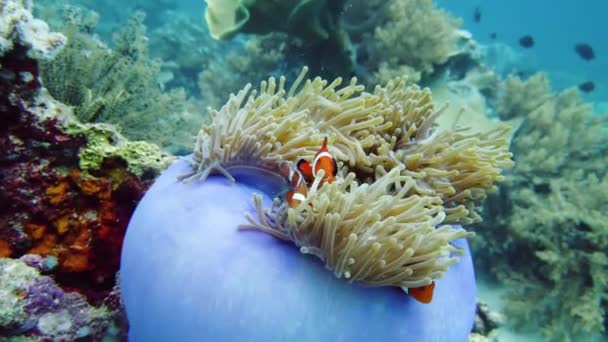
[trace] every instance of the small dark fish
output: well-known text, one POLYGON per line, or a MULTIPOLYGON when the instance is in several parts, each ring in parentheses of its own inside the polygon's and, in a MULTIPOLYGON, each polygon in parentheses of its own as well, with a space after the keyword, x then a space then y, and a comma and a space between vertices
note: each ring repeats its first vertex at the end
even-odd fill
POLYGON ((530 48, 534 46, 535 42, 534 43, 534 38, 530 35, 524 35, 519 39, 519 43, 522 47, 526 48, 530 48))
POLYGON ((594 51, 592 47, 589 44, 585 43, 580 43, 575 45, 575 50, 578 55, 583 59, 588 61, 594 59, 595 57, 594 51))
POLYGON ((497 36, 496 32, 494 32, 490 33, 490 39, 494 40, 494 38, 495 40, 497 36))
POLYGON ((481 20, 481 14, 482 16, 481 10, 479 6, 477 6, 474 11, 473 16, 473 18, 474 22, 479 23, 481 20))
POLYGON ((594 82, 590 81, 589 81, 579 84, 578 88, 582 91, 586 93, 592 92, 595 88, 595 86, 594 82))

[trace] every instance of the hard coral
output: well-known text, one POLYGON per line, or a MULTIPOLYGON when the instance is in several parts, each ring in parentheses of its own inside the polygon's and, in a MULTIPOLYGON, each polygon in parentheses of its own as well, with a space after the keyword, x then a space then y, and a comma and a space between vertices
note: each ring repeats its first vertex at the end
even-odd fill
POLYGON ((86 141, 82 135, 66 135, 57 121, 46 122, 47 134, 55 129, 62 142, 51 149, 43 147, 52 141, 36 138, 39 122, 36 114, 24 111, 17 114, 31 121, 31 126, 17 125, 7 125, 7 138, 1 142, 9 153, 3 159, 5 164, 0 171, 3 179, 1 199, 2 203, 0 239, 11 248, 11 257, 26 253, 57 256, 59 263, 56 273, 68 274, 79 273, 89 275, 83 279, 90 286, 111 281, 117 269, 122 237, 131 212, 152 179, 141 179, 129 172, 123 162, 107 160, 96 169, 88 169, 97 175, 85 174, 78 168, 79 149, 84 146, 86 141), (9 141, 18 141, 24 146, 21 150, 9 141), (41 146, 32 150, 31 146, 41 146))
POLYGON ((607 319, 608 267, 608 236, 607 221, 608 176, 606 168, 608 161, 608 115, 593 116, 591 105, 584 103, 576 89, 568 89, 556 94, 552 91, 542 75, 537 75, 524 82, 511 77, 504 85, 508 89, 529 89, 513 101, 506 99, 500 107, 503 113, 511 113, 524 121, 514 136, 512 144, 516 165, 509 181, 502 187, 500 195, 491 197, 487 204, 486 222, 493 229, 478 229, 484 240, 478 251, 478 262, 509 287, 508 315, 520 326, 527 327, 531 325, 540 328, 546 338, 554 340, 588 340, 594 335, 605 333, 607 319), (523 258, 525 263, 517 262, 523 258))
POLYGON ((0 3, 0 36, 0 55, 4 55, 18 46, 26 47, 27 57, 34 59, 51 59, 63 48, 66 42, 66 37, 60 33, 54 32, 50 32, 48 26, 44 21, 34 18, 31 12, 33 7, 33 0, 2 0, 0 3))
POLYGON ((392 0, 379 10, 382 14, 369 14, 382 20, 377 21, 373 35, 366 37, 363 41, 368 59, 372 72, 371 83, 382 83, 388 80, 387 75, 394 75, 402 73, 406 70, 411 79, 411 83, 417 82, 421 75, 430 75, 436 66, 445 63, 452 54, 456 52, 459 38, 457 29, 461 22, 451 17, 445 12, 436 8, 432 0, 392 0))
POLYGON ((330 136, 330 151, 341 163, 343 170, 338 182, 318 188, 313 185, 311 194, 312 210, 305 205, 288 209, 285 204, 275 205, 270 214, 264 214, 258 198, 259 222, 252 225, 279 237, 292 240, 306 252, 319 256, 339 276, 351 277, 369 284, 402 286, 425 285, 443 274, 452 260, 443 258, 453 251, 448 242, 467 234, 448 226, 434 230, 435 226, 446 223, 469 223, 479 219, 473 205, 485 197, 485 192, 493 189, 493 182, 502 180, 500 167, 509 167, 511 163, 505 129, 499 129, 483 134, 469 134, 462 130, 436 132, 433 127, 435 119, 442 111, 434 109, 428 89, 422 90, 417 87, 405 87, 401 78, 367 94, 354 78, 347 87, 340 88, 341 78, 329 83, 319 78, 303 82, 306 68, 288 90, 282 77, 278 83, 272 78, 262 83, 258 94, 250 85, 229 100, 222 110, 211 112, 212 124, 202 128, 197 139, 192 172, 185 179, 206 179, 210 174, 221 173, 233 180, 232 174, 252 167, 278 176, 279 164, 285 161, 294 163, 299 157, 310 158, 317 150, 322 136, 330 136), (378 207, 373 216, 358 213, 363 208, 378 207), (376 245, 369 240, 379 239, 376 245))

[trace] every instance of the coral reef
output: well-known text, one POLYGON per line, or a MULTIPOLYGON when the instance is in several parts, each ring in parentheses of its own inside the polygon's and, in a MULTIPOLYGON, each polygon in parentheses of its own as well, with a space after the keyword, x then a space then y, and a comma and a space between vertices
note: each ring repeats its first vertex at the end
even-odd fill
MULTIPOLYGON (((361 42, 361 48, 358 54, 359 63, 367 66, 368 72, 369 84, 383 84, 396 75, 407 75, 410 83, 416 83, 424 76, 433 73, 435 67, 448 61, 449 58, 458 52, 458 43, 461 38, 457 29, 461 22, 451 17, 444 11, 436 8, 432 0, 393 0, 382 6, 375 12, 370 11, 370 18, 377 20, 373 26, 373 34, 369 33, 363 35, 361 42)), ((369 6, 374 8, 373 1, 369 6)))
MULTIPOLYGON (((129 218, 137 203, 157 173, 171 161, 171 157, 161 152, 158 147, 141 142, 130 142, 106 125, 80 123, 69 108, 50 97, 40 83, 39 72, 39 54, 28 54, 29 49, 35 49, 42 35, 32 42, 23 41, 24 37, 12 34, 12 50, 4 50, 0 58, 3 75, 10 75, 0 79, 0 148, 3 152, 0 158, 0 231, 0 256, 18 257, 25 254, 36 254, 57 259, 52 274, 63 287, 76 289, 93 299, 105 295, 111 289, 118 266, 122 240, 129 218)), ((31 20, 31 14, 22 16, 26 22, 31 20)), ((58 34, 48 33, 52 38, 58 34)), ((32 8, 24 7, 26 12, 32 8)))
MULTIPOLYGON (((251 4, 239 1, 225 2, 210 1, 207 10, 207 21, 211 31, 221 22, 228 25, 220 28, 230 34, 215 36, 219 38, 231 37, 237 32, 249 32, 242 27, 246 22, 253 21, 257 23, 253 32, 264 31, 264 36, 242 36, 232 42, 243 40, 245 46, 227 53, 227 58, 210 62, 209 67, 204 69, 199 78, 199 87, 207 105, 217 108, 225 99, 226 94, 236 92, 244 82, 258 82, 270 75, 276 76, 281 75, 296 76, 302 65, 308 65, 312 73, 326 79, 356 76, 366 85, 385 84, 397 76, 404 76, 410 85, 422 80, 427 81, 446 71, 453 74, 464 74, 472 62, 479 62, 477 47, 469 32, 458 30, 459 21, 450 17, 447 13, 436 8, 430 0, 394 1, 347 1, 345 6, 319 1, 306 1, 306 6, 317 9, 325 6, 344 7, 332 20, 336 38, 319 39, 319 35, 303 35, 276 24, 276 20, 289 22, 293 17, 285 19, 279 14, 288 8, 296 18, 305 6, 293 6, 296 1, 281 4, 259 1, 251 4), (270 16, 272 20, 259 20, 270 16), (256 11, 249 11, 249 7, 254 7, 256 11), (273 9, 275 5, 282 9, 273 9)), ((318 32, 319 23, 309 18, 308 22, 298 24, 299 29, 318 32)))
POLYGON ((581 340, 605 331, 608 287, 608 239, 607 218, 608 177, 606 170, 608 151, 608 115, 593 116, 591 105, 584 103, 576 89, 568 89, 556 94, 551 90, 543 75, 538 74, 525 81, 511 78, 504 82, 498 109, 502 117, 520 116, 524 121, 514 136, 512 144, 516 165, 511 176, 498 195, 490 197, 484 215, 486 227, 478 229, 483 240, 479 242, 478 263, 509 287, 508 314, 520 328, 539 326, 546 338, 553 340, 575 339, 581 340), (519 96, 511 97, 514 92, 519 92, 519 96))
POLYGON ((60 28, 68 38, 68 42, 64 50, 53 59, 42 65, 41 78, 45 86, 56 99, 74 107, 75 114, 82 122, 101 122, 116 125, 124 135, 130 139, 151 141, 174 152, 187 150, 186 146, 190 146, 195 132, 186 129, 200 124, 205 116, 199 111, 189 112, 192 108, 186 105, 186 95, 184 90, 180 88, 162 92, 159 83, 161 68, 161 62, 150 58, 148 54, 146 32, 143 13, 137 12, 114 38, 114 46, 109 48, 97 38, 91 35, 95 28, 95 21, 90 19, 91 14, 76 7, 66 6, 64 12, 65 24, 60 28))
POLYGON ((116 340, 124 340, 126 331, 124 327, 125 321, 124 309, 120 308, 108 308, 105 304, 97 307, 89 305, 83 295, 72 292, 65 292, 48 276, 41 276, 36 268, 26 265, 23 261, 4 258, 0 258, 0 323, 0 335, 14 339, 30 339, 34 341, 90 340, 99 341, 103 339, 116 340))
POLYGON ((537 73, 525 81, 513 75, 509 75, 498 88, 499 92, 496 104, 496 112, 499 118, 503 120, 508 120, 517 117, 523 117, 537 109, 541 105, 549 100, 551 96, 551 91, 548 79, 544 73, 537 73))
POLYGON ((308 200, 314 209, 304 204, 296 208, 288 208, 285 203, 276 202, 269 212, 263 211, 258 197, 259 222, 252 220, 252 226, 296 243, 302 252, 315 254, 340 277, 353 278, 369 285, 422 286, 441 276, 454 260, 444 257, 455 251, 448 241, 467 235, 464 231, 447 226, 434 230, 435 226, 448 223, 471 223, 480 219, 473 207, 494 187, 494 181, 502 181, 501 167, 510 167, 512 162, 508 150, 508 129, 500 128, 484 133, 468 133, 463 129, 436 131, 433 123, 442 110, 434 109, 429 90, 414 86, 405 87, 403 79, 397 79, 369 94, 353 78, 348 86, 340 88, 341 78, 330 83, 320 78, 304 81, 306 67, 291 87, 285 89, 285 79, 263 81, 258 92, 247 86, 218 111, 211 111, 212 124, 201 129, 195 148, 193 172, 182 178, 205 180, 210 174, 221 173, 233 180, 231 173, 243 168, 255 168, 279 175, 280 163, 295 163, 299 157, 309 158, 316 152, 322 136, 330 136, 330 151, 341 164, 341 177, 335 184, 318 187, 318 178, 310 190, 308 200), (377 209, 373 215, 358 213, 363 207, 377 209))
POLYGON ((39 19, 33 17, 31 12, 33 5, 32 0, 2 0, 0 3, 0 17, 3 19, 0 22, 0 55, 4 55, 20 47, 24 48, 28 58, 35 59, 49 59, 54 57, 64 46, 66 41, 66 37, 60 33, 54 32, 50 32, 47 23, 39 19))

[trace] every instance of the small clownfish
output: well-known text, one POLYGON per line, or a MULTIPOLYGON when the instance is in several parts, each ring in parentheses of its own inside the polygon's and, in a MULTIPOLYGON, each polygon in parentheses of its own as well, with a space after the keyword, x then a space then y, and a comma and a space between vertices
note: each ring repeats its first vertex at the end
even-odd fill
POLYGON ((333 182, 337 173, 337 164, 332 155, 328 152, 327 143, 327 137, 325 137, 322 146, 316 154, 311 167, 309 162, 303 159, 300 159, 297 164, 297 169, 309 184, 312 184, 317 173, 322 169, 324 170, 324 176, 321 182, 321 185, 325 180, 330 184, 333 182))
POLYGON ((298 206, 307 199, 308 191, 306 184, 302 181, 303 182, 300 182, 297 188, 295 188, 287 193, 287 202, 289 206, 289 207, 293 208, 298 206))
POLYGON ((428 285, 420 287, 414 288, 408 288, 407 292, 409 296, 411 296, 418 301, 426 304, 431 302, 432 301, 435 285, 434 281, 428 285))
POLYGON ((287 192, 286 197, 289 207, 297 207, 301 203, 306 200, 308 193, 308 188, 306 183, 304 177, 301 172, 297 167, 290 166, 290 165, 286 163, 281 165, 280 171, 287 179, 290 185, 291 190, 287 192))
POLYGON ((301 172, 297 167, 291 166, 287 163, 283 163, 280 167, 280 173, 286 178, 290 185, 292 189, 298 189, 301 183, 304 183, 305 181, 304 177, 301 172))

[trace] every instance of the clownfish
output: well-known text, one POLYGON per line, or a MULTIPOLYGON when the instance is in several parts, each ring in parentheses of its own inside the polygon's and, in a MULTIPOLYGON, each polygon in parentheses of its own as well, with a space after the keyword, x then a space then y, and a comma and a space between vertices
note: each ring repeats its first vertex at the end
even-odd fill
POLYGON ((303 159, 300 159, 297 164, 297 169, 308 183, 312 184, 318 172, 322 169, 324 170, 324 176, 321 181, 321 185, 325 180, 330 184, 333 182, 337 173, 337 164, 332 155, 328 152, 327 143, 327 137, 325 137, 322 146, 316 154, 313 160, 312 165, 307 161, 303 159))
POLYGON ((308 194, 308 190, 306 185, 303 181, 299 183, 298 187, 291 191, 287 192, 287 202, 289 206, 291 208, 299 206, 300 204, 306 200, 308 194))
POLYGON ((434 281, 428 285, 420 287, 414 288, 408 288, 407 292, 409 296, 411 296, 418 301, 426 304, 431 302, 432 301, 435 285, 434 281))

